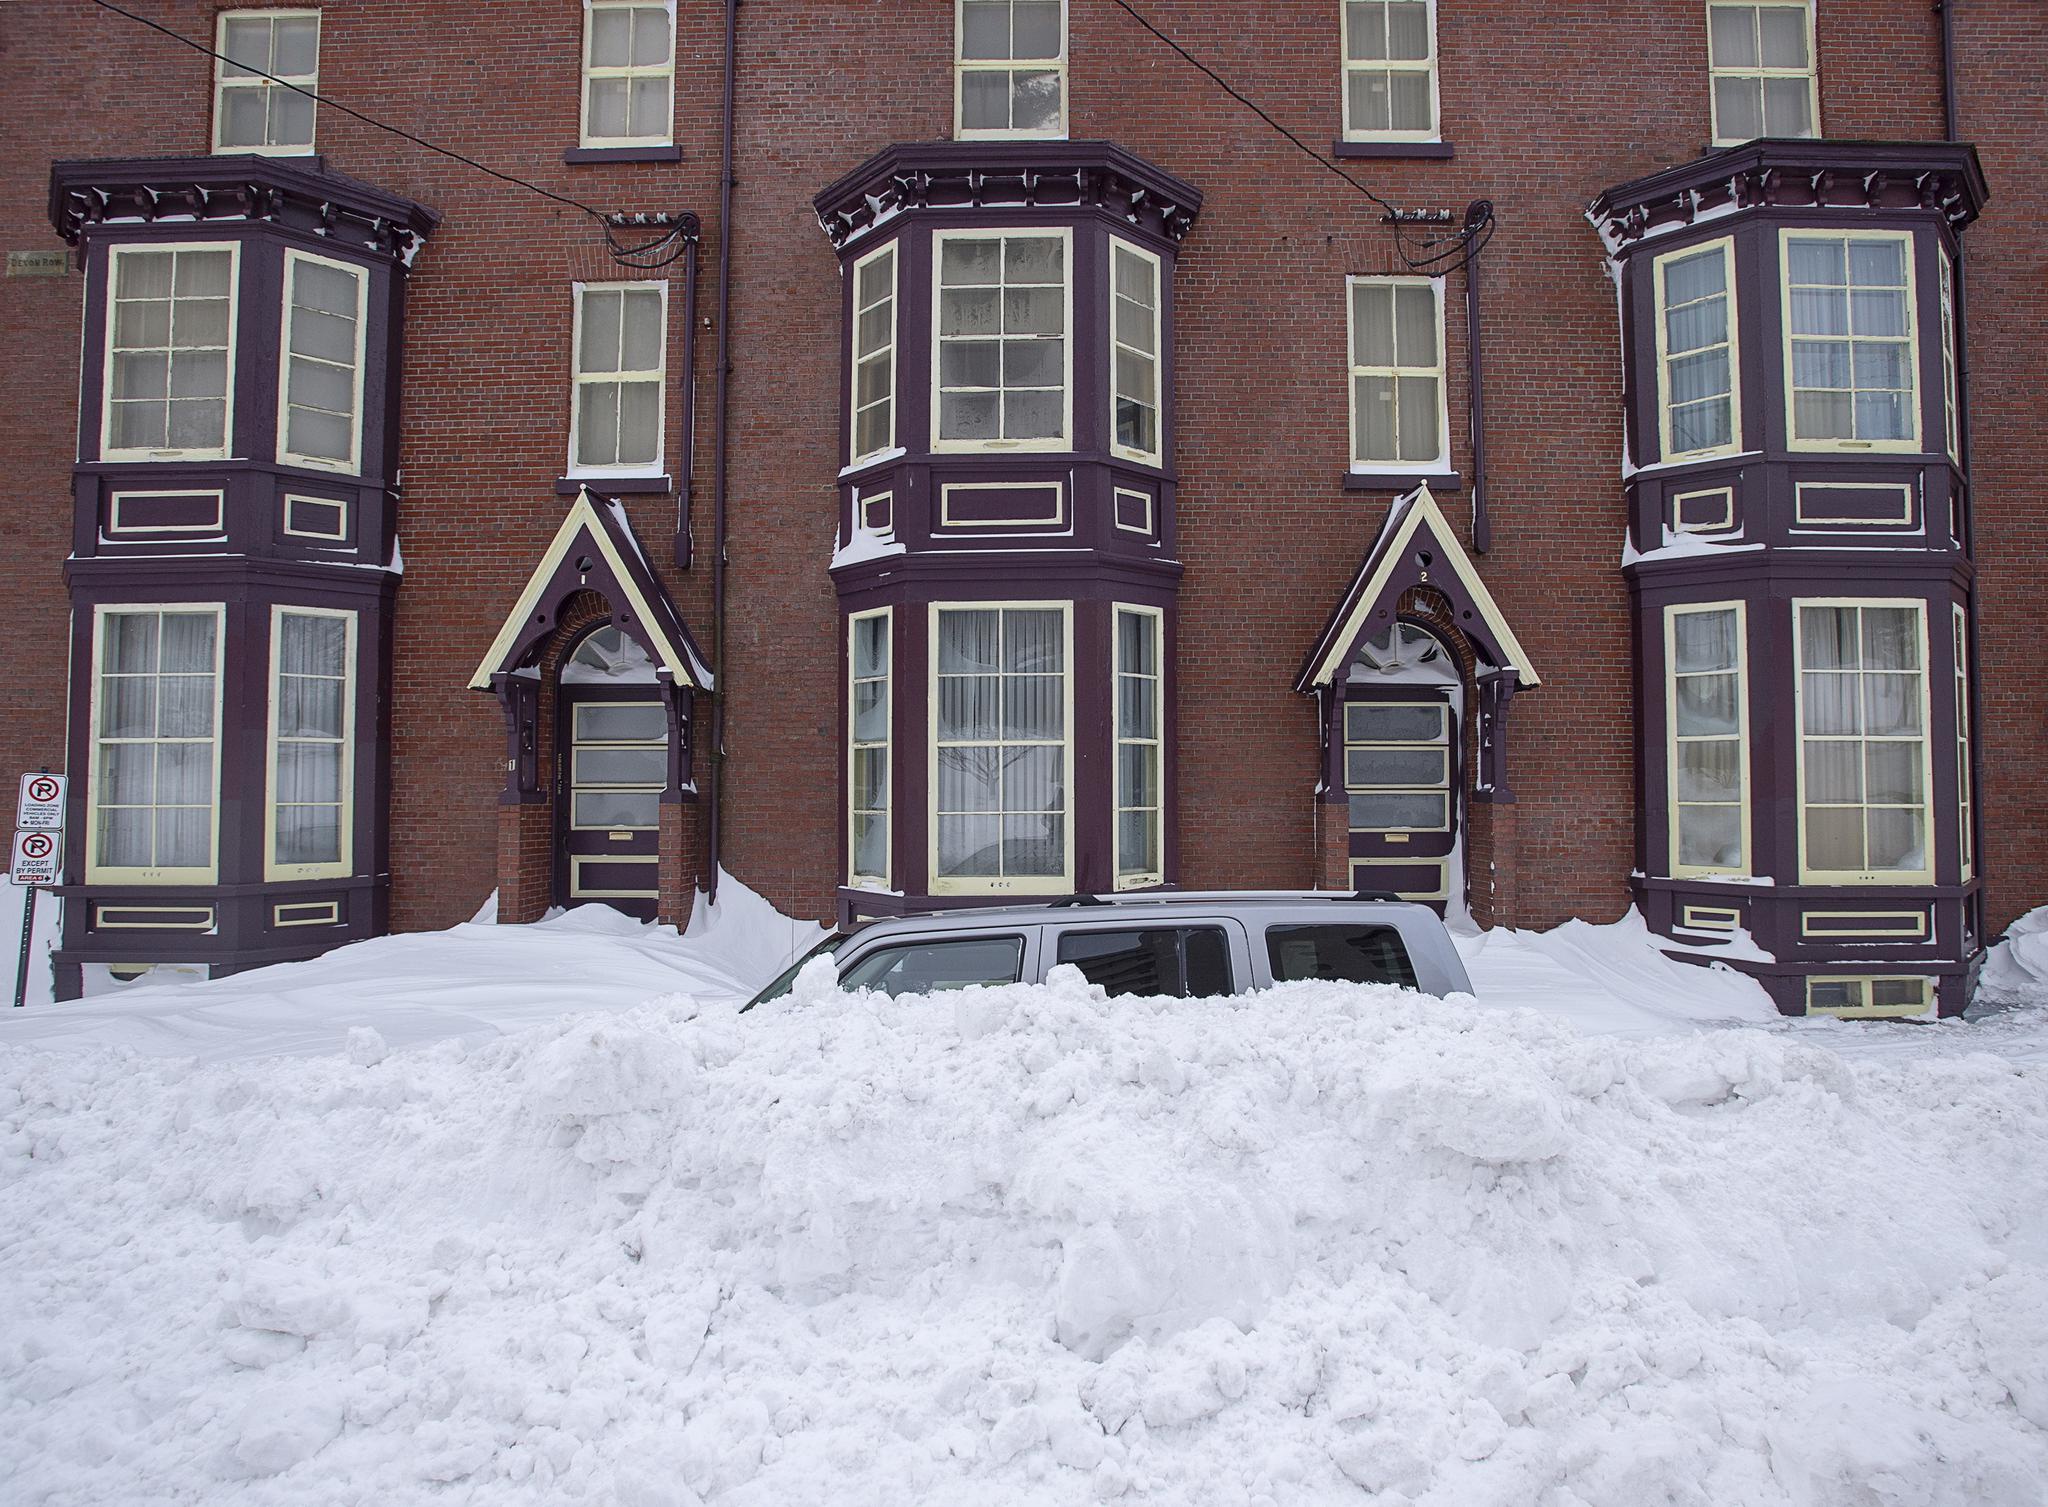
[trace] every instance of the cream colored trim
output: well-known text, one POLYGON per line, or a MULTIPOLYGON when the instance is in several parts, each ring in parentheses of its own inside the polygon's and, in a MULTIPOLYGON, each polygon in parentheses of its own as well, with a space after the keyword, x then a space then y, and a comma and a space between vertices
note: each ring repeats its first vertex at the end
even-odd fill
POLYGON ((281 902, 273 905, 271 926, 275 929, 292 927, 322 925, 338 925, 341 920, 339 900, 301 902, 281 902), (287 917, 289 912, 306 912, 306 914, 287 917))
POLYGON ((1353 890, 1383 888, 1379 885, 1361 882, 1360 871, 1394 866, 1416 868, 1427 866, 1436 866, 1440 876, 1438 888, 1431 892, 1397 892, 1403 899, 1426 901, 1449 900, 1449 858, 1415 858, 1401 857, 1379 858, 1354 858, 1349 859, 1349 879, 1353 890))
POLYGON ((1429 55, 1424 61, 1352 60, 1350 40, 1351 6, 1339 0, 1340 34, 1340 104, 1343 138, 1347 141, 1408 141, 1433 142, 1441 140, 1441 104, 1439 87, 1436 0, 1428 0, 1429 55), (1426 128, 1377 130, 1355 127, 1351 120, 1350 77, 1354 72, 1427 73, 1430 89, 1430 123, 1426 128))
POLYGON ((656 886, 646 889, 596 889, 587 887, 582 883, 581 872, 585 864, 658 866, 659 856, 598 854, 594 855, 570 855, 570 896, 579 899, 600 899, 619 898, 642 899, 658 898, 658 875, 656 886))
POLYGON ((897 658, 893 632, 893 608, 885 607, 849 615, 847 622, 846 780, 845 827, 848 883, 850 887, 889 890, 893 879, 895 787, 894 698, 897 658), (884 736, 878 740, 859 741, 856 736, 856 687, 860 677, 856 677, 853 651, 858 623, 881 618, 888 658, 883 674, 864 678, 881 681, 883 690, 884 736), (878 808, 856 808, 854 801, 858 750, 881 748, 884 766, 883 805, 878 808), (857 867, 856 817, 861 814, 881 815, 884 837, 884 856, 881 874, 861 874, 857 867))
POLYGON ((857 490, 854 502, 854 523, 857 530, 879 538, 893 537, 894 529, 893 489, 869 494, 857 490), (875 524, 870 519, 870 511, 886 504, 888 516, 887 524, 875 524))
MULTIPOLYGON (((1669 875, 1682 878, 1744 876, 1750 874, 1753 851, 1753 793, 1749 767, 1751 756, 1746 604, 1740 600, 1668 606, 1664 616, 1666 764, 1666 803, 1669 875), (1680 801, 1678 794, 1680 735, 1678 731, 1678 678, 1676 646, 1676 623, 1681 616, 1730 612, 1735 614, 1737 654, 1733 670, 1737 684, 1737 764, 1740 781, 1739 810, 1742 860, 1737 866, 1691 865, 1680 862, 1680 805, 1721 806, 1728 802, 1680 801)), ((1690 735, 1685 741, 1726 742, 1726 734, 1690 735)), ((1724 674, 1728 671, 1705 671, 1698 674, 1724 674)))
POLYGON ((1109 683, 1112 720, 1112 757, 1109 775, 1112 818, 1112 859, 1113 887, 1118 890, 1142 888, 1164 884, 1166 789, 1165 766, 1165 643, 1163 610, 1154 607, 1118 602, 1111 605, 1109 683), (1126 746, 1151 748, 1156 805, 1124 807, 1119 786, 1122 749, 1126 746), (1149 813, 1153 829, 1153 844, 1160 866, 1150 870, 1125 874, 1122 863, 1122 817, 1129 812, 1149 813), (1152 680, 1152 738, 1127 737, 1122 716, 1121 679, 1126 674, 1152 680), (1120 616, 1127 615, 1148 620, 1154 670, 1149 678, 1136 671, 1124 672, 1118 658, 1121 643, 1120 616))
POLYGON ((1759 0, 1743 0, 1740 4, 1726 0, 1710 0, 1707 9, 1707 41, 1709 64, 1709 101, 1714 147, 1734 146, 1755 138, 1731 136, 1722 130, 1718 116, 1718 99, 1713 85, 1716 78, 1724 75, 1745 78, 1803 78, 1807 87, 1807 111, 1812 127, 1811 136, 1818 139, 1822 135, 1817 84, 1818 58, 1812 0, 1761 0, 1772 7, 1799 6, 1805 11, 1807 66, 1803 69, 1765 68, 1760 61, 1754 67, 1720 67, 1711 62, 1712 11, 1723 8, 1754 11, 1760 8, 1759 0))
POLYGON ((95 902, 93 906, 92 930, 177 930, 208 931, 216 924, 216 910, 212 905, 177 906, 141 906, 95 902), (128 918, 113 920, 109 916, 128 918))
POLYGON ((855 260, 849 271, 849 306, 852 312, 849 345, 851 359, 848 397, 850 465, 858 465, 897 446, 899 355, 898 349, 900 266, 897 243, 892 241, 855 260), (889 411, 888 429, 881 444, 864 450, 860 447, 860 381, 863 364, 878 357, 887 359, 889 374, 887 397, 867 404, 868 409, 886 401, 889 411), (886 302, 888 306, 888 335, 885 342, 865 351, 861 343, 862 315, 886 302), (887 256, 888 260, 887 294, 863 307, 860 292, 863 269, 887 256))
MULTIPOLYGON (((280 326, 276 422, 277 456, 282 463, 355 475, 360 475, 365 422, 364 395, 367 336, 368 268, 359 265, 287 247, 285 257, 280 326), (304 263, 314 263, 350 274, 355 284, 355 346, 351 386, 350 453, 345 461, 302 455, 288 450, 292 326, 295 306, 293 300, 297 268, 304 263)), ((329 367, 337 363, 316 357, 301 357, 329 367)))
POLYGON ((266 882, 347 877, 353 869, 353 816, 357 675, 358 612, 278 604, 271 608, 269 670, 266 686, 266 780, 264 806, 264 871, 266 882), (342 691, 342 728, 339 742, 340 794, 338 858, 333 862, 286 864, 276 860, 278 769, 280 746, 278 715, 281 667, 281 628, 286 616, 320 617, 343 620, 345 627, 342 691))
MULTIPOLYGON (((1923 413, 1919 316, 1917 306, 1917 255, 1913 235, 1909 231, 1863 230, 1781 227, 1778 239, 1779 261, 1777 275, 1780 306, 1782 381, 1781 394, 1787 449, 1795 451, 1847 453, 1918 453, 1922 448, 1923 413), (1791 316, 1790 245, 1795 240, 1843 241, 1846 245, 1858 241, 1890 241, 1904 249, 1906 332, 1902 337, 1909 349, 1905 366, 1911 382, 1907 405, 1912 421, 1910 435, 1900 439, 1802 439, 1797 436, 1793 357, 1793 321, 1791 316)), ((1846 336, 1805 336, 1801 339, 1840 339, 1850 344, 1852 362, 1856 337, 1846 336)))
MULTIPOLYGON (((1347 276, 1345 282, 1347 405, 1350 415, 1350 470, 1378 475, 1405 472, 1421 473, 1448 470, 1450 463, 1448 407, 1448 360, 1445 325, 1444 280, 1439 277, 1389 276, 1347 276), (1416 459, 1364 457, 1361 453, 1361 433, 1356 398, 1359 377, 1383 377, 1398 384, 1401 377, 1429 376, 1436 384, 1438 445, 1434 456, 1416 459), (1433 367, 1361 364, 1357 359, 1356 292, 1362 286, 1408 287, 1425 286, 1430 289, 1435 309, 1436 362, 1433 367)), ((1398 316, 1390 311, 1390 341, 1398 327, 1398 316)), ((1399 449, 1398 395, 1394 438, 1399 449)))
MULTIPOLYGON (((1740 330, 1733 237, 1723 237, 1660 254, 1653 259, 1653 279, 1659 454, 1661 460, 1694 460, 1743 451, 1740 330), (1669 378, 1667 270, 1672 263, 1711 252, 1719 252, 1724 276, 1725 324, 1729 376, 1730 436, 1726 443, 1683 452, 1673 450, 1671 418, 1673 403, 1669 378)), ((1716 347, 1703 346, 1684 355, 1696 355, 1716 347)))
POLYGON ((1906 484, 1855 482, 1816 482, 1802 481, 1795 484, 1795 524, 1843 525, 1873 527, 1894 527, 1912 524, 1912 488, 1906 484), (1900 502, 1900 516, 1895 519, 1885 518, 1874 519, 1824 515, 1806 511, 1808 492, 1819 494, 1830 491, 1896 491, 1900 502))
MULTIPOLYGON (((213 79, 212 153, 219 154, 246 154, 272 156, 308 155, 315 151, 318 137, 318 108, 313 109, 313 136, 305 143, 275 144, 268 143, 268 119, 266 98, 266 141, 262 144, 224 145, 221 135, 226 113, 224 107, 226 91, 233 89, 268 94, 283 86, 261 77, 238 81, 227 80, 222 73, 223 64, 217 56, 213 79)), ((315 67, 311 73, 297 74, 274 73, 276 78, 318 92, 320 33, 320 10, 309 8, 290 9, 248 8, 218 12, 215 24, 215 54, 226 55, 228 22, 258 17, 270 20, 311 18, 315 23, 315 67)))
POLYGON ((1141 489, 1117 487, 1113 489, 1112 510, 1112 522, 1117 529, 1150 537, 1155 534, 1154 505, 1153 493, 1141 489), (1141 528, 1135 528, 1120 521, 1115 511, 1116 500, 1125 497, 1134 497, 1143 501, 1145 522, 1141 528))
MULTIPOLYGON (((933 453, 1046 453, 1072 450, 1074 438, 1074 349, 1075 345, 1073 235, 1071 227, 1012 226, 999 228, 934 231, 932 238, 928 432, 933 453), (1062 432, 1057 436, 1038 439, 947 439, 942 436, 942 354, 945 337, 941 335, 944 247, 958 240, 1058 239, 1062 246, 1063 350, 1062 432)), ((958 389, 964 391, 996 391, 1000 396, 1007 388, 958 389)), ((999 291, 1008 291, 1009 283, 997 284, 999 291)), ((1000 333, 992 337, 977 336, 973 339, 1004 338, 1000 333)), ((1023 288, 1049 285, 1020 284, 1023 288)))
POLYGON ((110 493, 108 501, 108 519, 106 531, 108 535, 217 534, 224 530, 224 492, 217 488, 135 488, 110 493), (125 526, 121 521, 120 506, 123 499, 130 497, 162 497, 166 496, 211 497, 215 504, 214 519, 206 524, 148 525, 125 526))
POLYGON ((1067 137, 1069 113, 1069 33, 1067 0, 1061 0, 1060 45, 1057 57, 968 60, 963 56, 964 30, 961 0, 954 0, 955 55, 954 60, 954 135, 956 139, 1058 139, 1067 137), (965 74, 986 71, 1010 73, 1022 68, 1026 71, 1055 71, 1059 81, 1059 112, 1052 131, 984 128, 968 129, 962 125, 965 74))
POLYGON ((284 535, 336 542, 345 541, 348 536, 350 505, 348 499, 319 497, 308 494, 286 493, 282 499, 283 519, 281 527, 284 535), (297 501, 338 508, 340 519, 336 532, 315 529, 295 527, 293 523, 293 505, 297 501))
POLYGON ((1933 977, 1926 975, 1828 975, 1810 975, 1806 981, 1806 1014, 1846 1018, 1914 1018, 1932 1013, 1938 1004, 1933 977), (1916 985, 1920 996, 1917 1002, 1902 1004, 1874 1004, 1867 1002, 1878 985, 1896 986, 1907 984, 1916 985), (1855 985, 1862 1003, 1839 1005, 1815 1005, 1813 999, 1816 986, 1855 985))
POLYGON ((1110 240, 1107 391, 1109 407, 1107 432, 1112 455, 1150 465, 1161 465, 1164 441, 1164 395, 1162 391, 1163 355, 1163 266, 1160 256, 1113 235, 1110 240), (1117 407, 1120 397, 1117 373, 1119 351, 1129 351, 1133 357, 1147 364, 1152 374, 1153 396, 1151 406, 1155 444, 1149 449, 1126 446, 1117 441, 1117 407), (1152 350, 1147 352, 1117 339, 1117 258, 1130 255, 1149 268, 1151 281, 1150 333, 1152 350))
POLYGON ((100 399, 100 458, 104 461, 134 462, 226 459, 236 453, 236 398, 240 289, 240 243, 236 241, 197 241, 164 243, 152 242, 111 246, 107 259, 103 305, 102 372, 100 399), (222 251, 230 253, 223 439, 221 446, 198 449, 115 448, 111 441, 114 386, 114 339, 118 310, 117 292, 121 259, 130 255, 222 251))
POLYGON ((1715 487, 1675 494, 1671 499, 1673 533, 1679 534, 1713 532, 1733 527, 1735 519, 1734 489, 1730 487, 1715 487), (1720 497, 1723 502, 1723 511, 1718 519, 1710 522, 1689 524, 1683 521, 1683 503, 1702 497, 1720 497))
MULTIPOLYGON (((576 478, 646 477, 662 475, 666 462, 668 319, 668 282, 659 278, 572 284, 571 391, 567 477, 576 478), (652 462, 608 465, 586 464, 579 461, 581 388, 594 384, 653 385, 657 396, 654 456, 652 462), (581 366, 585 295, 592 293, 631 293, 655 290, 659 300, 661 329, 657 344, 657 364, 650 369, 585 372, 581 366)), ((621 297, 622 361, 627 300, 621 297)))
MULTIPOLYGON (((584 24, 580 53, 579 106, 579 145, 584 148, 667 146, 674 144, 676 39, 676 13, 674 0, 626 0, 583 0, 584 24), (631 79, 666 78, 669 86, 669 104, 664 131, 658 135, 606 137, 592 136, 590 129, 590 85, 594 79, 631 79), (665 64, 594 66, 591 61, 593 11, 611 9, 652 9, 658 6, 667 11, 670 44, 665 64)), ((627 120, 630 127, 630 97, 627 120)))
POLYGON ((1308 681, 1314 686, 1330 685, 1362 630, 1367 617, 1421 526, 1427 521, 1443 555, 1440 569, 1459 576, 1473 597, 1475 607, 1504 652, 1524 689, 1541 685, 1541 679, 1425 484, 1396 505, 1409 504, 1390 538, 1378 550, 1379 564, 1356 597, 1350 614, 1328 642, 1308 681))
POLYGON ((1035 529, 1062 528, 1066 525, 1065 488, 1060 480, 1041 481, 995 481, 964 483, 945 483, 941 485, 940 525, 947 528, 990 529, 1031 528, 1035 529), (1054 499, 1052 515, 1045 517, 1002 519, 955 519, 951 513, 951 496, 956 491, 978 492, 1012 490, 1023 491, 1042 491, 1050 489, 1054 499))
POLYGON ((1928 939, 1930 931, 1930 917, 1925 909, 1912 910, 1878 911, 1804 910, 1801 914, 1801 937, 1809 939, 1872 938, 1916 941, 1928 939), (1839 925, 1824 924, 1830 922, 1844 923, 1839 925))
POLYGON ((490 689, 490 677, 530 619, 547 584, 580 533, 586 534, 609 566, 627 601, 621 604, 631 609, 653 640, 660 664, 670 670, 677 683, 708 691, 713 689, 711 676, 664 633, 649 601, 638 587, 611 538, 597 516, 592 493, 585 487, 578 495, 469 682, 469 689, 490 689))
POLYGON ((1741 912, 1739 908, 1686 904, 1681 911, 1680 928, 1732 934, 1741 928, 1741 912))

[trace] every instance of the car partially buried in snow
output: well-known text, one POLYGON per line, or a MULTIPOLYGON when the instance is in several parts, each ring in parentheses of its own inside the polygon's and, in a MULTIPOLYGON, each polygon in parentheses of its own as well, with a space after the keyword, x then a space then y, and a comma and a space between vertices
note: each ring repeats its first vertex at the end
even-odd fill
POLYGON ((1221 997, 1304 979, 1391 984, 1439 996, 1473 992, 1468 975, 1439 915, 1423 904, 1322 892, 1226 891, 1075 897, 1040 905, 947 911, 873 921, 835 932, 790 966, 751 1001, 747 1009, 788 994, 799 972, 815 958, 832 957, 841 990, 873 989, 893 996, 1042 980, 1053 966, 1069 963, 1111 995, 1221 997))

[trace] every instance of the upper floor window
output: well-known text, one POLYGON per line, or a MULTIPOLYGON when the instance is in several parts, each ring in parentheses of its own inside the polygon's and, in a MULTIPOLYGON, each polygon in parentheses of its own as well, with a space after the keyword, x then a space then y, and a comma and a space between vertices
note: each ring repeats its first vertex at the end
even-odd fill
POLYGON ((574 344, 574 400, 571 419, 570 469, 572 474, 654 474, 662 465, 666 330, 666 282, 576 285, 574 344))
POLYGON ((282 155, 311 153, 315 134, 315 101, 306 91, 318 90, 319 10, 278 10, 223 11, 217 18, 217 51, 224 59, 217 63, 213 150, 220 153, 250 152, 282 155))
POLYGON ((1344 137, 1349 140, 1434 140, 1439 136, 1434 0, 1342 0, 1344 76, 1344 137))
POLYGON ((1655 261, 1662 458, 1711 454, 1739 448, 1735 305, 1732 241, 1726 240, 1662 256, 1655 261))
POLYGON ((1875 883, 1931 878, 1928 796, 1930 781, 1925 605, 1916 601, 1795 601, 1801 756, 1798 768, 1803 882, 1875 883))
POLYGON ((853 334, 852 460, 858 461, 895 447, 895 436, 897 252, 893 244, 868 254, 853 265, 853 334))
POLYGON ((1448 470, 1448 424, 1445 398, 1442 290, 1438 279, 1406 277, 1353 277, 1348 280, 1352 470, 1448 470))
POLYGON ((960 137, 1058 137, 1066 135, 1066 0, 956 0, 956 135, 960 137))
POLYGON ((1016 449, 1053 450, 1070 446, 1071 379, 1069 257, 1070 231, 1052 233, 940 232, 935 236, 938 263, 935 327, 936 450, 1016 449))
POLYGON ((1957 465, 1961 465, 1960 438, 1959 390, 1957 363, 1957 336, 1954 311, 1954 268, 1947 251, 1942 249, 1938 252, 1939 274, 1939 310, 1941 330, 1945 441, 1948 455, 1957 465))
POLYGON ((1713 129, 1715 145, 1730 145, 1762 137, 1808 137, 1818 134, 1812 8, 1809 3, 1765 4, 1710 0, 1708 13, 1713 129))
POLYGON ((217 756, 222 642, 220 605, 168 607, 106 607, 98 609, 91 719, 93 748, 87 872, 92 881, 211 883, 214 879, 219 790, 217 756))
POLYGON ((586 0, 585 17, 583 103, 580 142, 583 147, 668 146, 673 140, 674 12, 670 4, 619 3, 615 0, 586 0))
POLYGON ((290 249, 286 254, 285 318, 279 448, 280 459, 291 463, 353 472, 360 470, 360 454, 364 327, 363 308, 367 282, 363 269, 290 249))
POLYGON ((103 459, 221 459, 229 453, 231 380, 234 361, 237 246, 217 243, 162 248, 116 246, 110 254, 106 397, 102 437, 103 459))
POLYGON ((1159 385, 1160 315, 1160 259, 1152 254, 1114 239, 1111 244, 1112 282, 1112 446, 1118 456, 1155 464, 1161 460, 1159 385))
POLYGON ((1916 392, 1911 241, 1908 233, 1865 231, 1829 234, 1789 230, 1782 232, 1790 442, 1795 448, 1919 450, 1920 423, 1916 392))

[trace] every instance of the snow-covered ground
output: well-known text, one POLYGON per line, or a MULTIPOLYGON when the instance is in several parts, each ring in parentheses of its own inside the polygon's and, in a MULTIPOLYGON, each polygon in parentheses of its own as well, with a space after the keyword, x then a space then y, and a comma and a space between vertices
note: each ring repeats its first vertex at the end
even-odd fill
POLYGON ((1079 979, 894 1004, 806 978, 796 999, 741 1018, 736 1002, 807 937, 737 886, 684 937, 587 910, 532 928, 455 927, 212 984, 145 986, 0 1021, 0 1500, 12 1503, 992 1503, 1378 1503, 1382 1507, 1644 1507, 1648 1504, 2041 1507, 2048 1484, 2048 927, 2024 928, 1986 970, 2004 1008, 1938 1027, 1780 1021, 1745 980, 1663 960, 1633 922, 1461 939, 1480 999, 1437 1002, 1389 989, 1306 984, 1220 1002, 1104 1000, 1079 979))

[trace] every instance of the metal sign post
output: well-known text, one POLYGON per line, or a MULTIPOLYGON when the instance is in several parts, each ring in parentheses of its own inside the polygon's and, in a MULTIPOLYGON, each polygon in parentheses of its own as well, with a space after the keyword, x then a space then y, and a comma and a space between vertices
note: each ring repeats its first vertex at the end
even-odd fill
POLYGON ((9 878, 25 890, 13 1004, 17 1008, 24 1007, 32 949, 32 935, 38 889, 61 881, 61 837, 64 820, 66 777, 43 772, 22 776, 17 809, 17 830, 13 843, 9 878))

